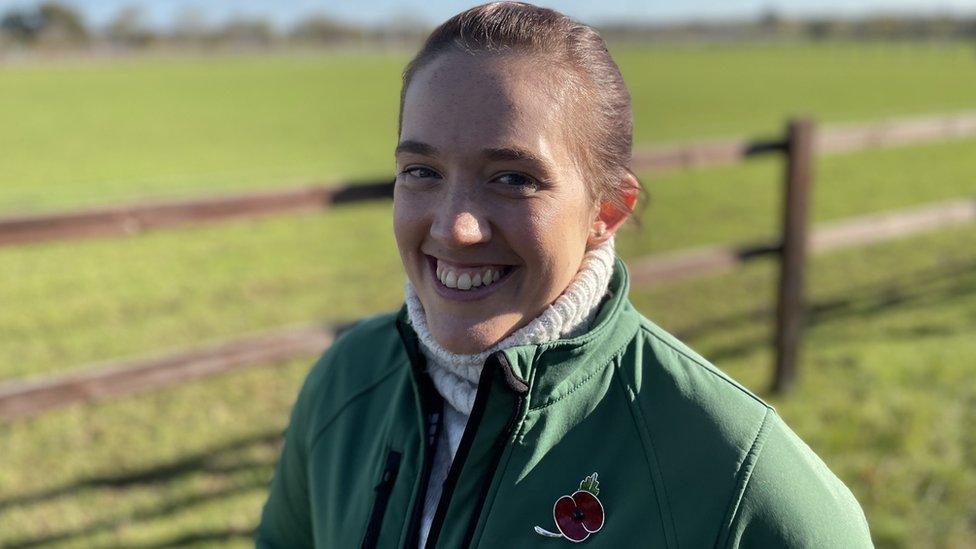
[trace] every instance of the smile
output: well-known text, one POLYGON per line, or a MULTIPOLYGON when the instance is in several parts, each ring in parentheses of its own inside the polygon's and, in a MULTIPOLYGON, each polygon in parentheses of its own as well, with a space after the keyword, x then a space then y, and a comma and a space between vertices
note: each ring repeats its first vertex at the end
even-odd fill
POLYGON ((437 290, 442 296, 456 299, 461 298, 479 298, 492 293, 499 284, 505 281, 516 267, 511 265, 489 264, 470 264, 462 265, 449 262, 432 256, 425 255, 436 283, 437 290))

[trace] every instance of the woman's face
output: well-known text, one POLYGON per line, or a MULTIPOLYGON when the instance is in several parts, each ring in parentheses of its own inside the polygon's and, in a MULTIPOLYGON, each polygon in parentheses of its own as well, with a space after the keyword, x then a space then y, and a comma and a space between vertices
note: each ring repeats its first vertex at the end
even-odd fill
POLYGON ((405 271, 424 307, 431 333, 444 348, 457 353, 481 352, 540 314, 568 285, 580 266, 597 209, 591 206, 583 179, 578 175, 561 124, 571 122, 546 90, 553 78, 523 58, 492 55, 474 56, 445 52, 416 73, 404 97, 400 140, 396 152, 397 175, 394 199, 395 235, 405 271))

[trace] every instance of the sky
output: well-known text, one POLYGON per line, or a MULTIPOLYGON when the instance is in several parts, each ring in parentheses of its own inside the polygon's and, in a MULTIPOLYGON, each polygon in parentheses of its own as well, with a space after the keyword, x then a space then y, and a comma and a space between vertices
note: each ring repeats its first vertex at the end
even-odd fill
MULTIPOLYGON (((158 29, 165 29, 180 17, 192 12, 208 23, 217 24, 239 18, 263 18, 284 29, 309 15, 326 15, 351 23, 371 25, 410 21, 435 24, 466 8, 485 1, 410 0, 77 0, 59 0, 81 11, 89 25, 104 26, 124 7, 136 7, 147 24, 158 29)), ((552 1, 538 0, 538 4, 554 8, 584 22, 596 25, 614 21, 665 22, 700 20, 748 19, 771 9, 783 15, 834 15, 854 17, 875 13, 908 13, 976 15, 976 0, 646 0, 574 0, 552 1)), ((43 0, 0 0, 0 14, 13 7, 36 6, 43 0)))

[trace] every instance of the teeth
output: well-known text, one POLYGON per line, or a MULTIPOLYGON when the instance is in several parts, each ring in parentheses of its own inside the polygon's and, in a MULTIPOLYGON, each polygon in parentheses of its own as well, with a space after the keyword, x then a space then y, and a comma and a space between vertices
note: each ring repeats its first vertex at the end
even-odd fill
POLYGON ((461 271, 460 273, 448 265, 442 264, 438 260, 436 268, 436 277, 447 287, 464 291, 491 284, 499 280, 501 276, 501 269, 487 268, 480 272, 461 271))

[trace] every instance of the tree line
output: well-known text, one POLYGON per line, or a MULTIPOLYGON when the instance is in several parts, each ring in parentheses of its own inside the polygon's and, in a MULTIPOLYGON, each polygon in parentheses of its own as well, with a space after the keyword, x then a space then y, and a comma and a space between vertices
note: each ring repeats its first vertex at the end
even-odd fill
MULTIPOLYGON (((134 7, 122 8, 108 24, 97 28, 90 27, 76 10, 64 4, 48 2, 32 7, 14 7, 0 14, 0 48, 79 49, 105 46, 132 49, 172 46, 183 47, 267 47, 297 45, 328 45, 412 42, 421 40, 431 28, 428 23, 405 17, 396 17, 397 22, 377 27, 356 26, 323 16, 311 16, 286 29, 279 28, 266 20, 257 18, 233 19, 218 25, 208 24, 199 12, 188 10, 180 14, 165 31, 146 24, 142 11, 134 7)), ((702 42, 770 40, 774 41, 793 40, 825 41, 832 40, 892 41, 976 40, 976 17, 942 16, 875 15, 854 19, 820 17, 799 19, 783 17, 774 11, 767 11, 755 19, 742 21, 657 24, 612 24, 599 26, 607 40, 666 42, 702 42)))
POLYGON ((322 45, 420 40, 431 28, 406 18, 393 25, 371 28, 355 26, 321 15, 307 17, 287 29, 278 28, 265 18, 237 18, 218 24, 210 24, 199 11, 188 9, 178 14, 166 29, 155 28, 147 23, 142 10, 131 6, 122 8, 107 25, 96 27, 89 26, 82 15, 72 7, 55 2, 47 2, 33 7, 15 7, 0 14, 0 48, 57 49, 81 49, 105 46, 132 49, 173 46, 206 47, 232 46, 269 47, 280 45, 322 45))

